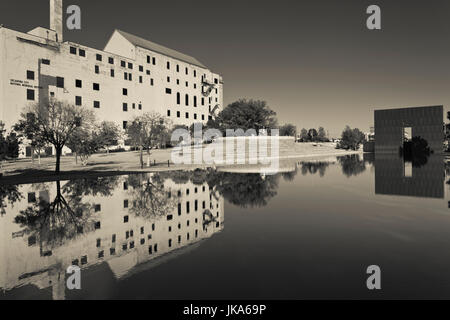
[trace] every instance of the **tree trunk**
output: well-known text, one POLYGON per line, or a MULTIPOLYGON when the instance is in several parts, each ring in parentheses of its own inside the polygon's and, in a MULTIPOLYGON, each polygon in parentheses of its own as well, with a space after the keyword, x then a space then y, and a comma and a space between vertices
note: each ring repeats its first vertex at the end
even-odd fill
POLYGON ((41 152, 39 148, 38 153, 38 164, 41 165, 41 152))
POLYGON ((31 156, 32 164, 34 164, 34 153, 35 149, 34 151, 34 146, 29 147, 31 148, 31 156))
POLYGON ((109 146, 106 146, 107 152, 108 156, 109 154, 109 146))
POLYGON ((78 156, 77 152, 73 153, 75 154, 75 162, 77 166, 78 163, 78 156))
POLYGON ((61 147, 57 147, 55 148, 56 150, 56 167, 55 171, 57 175, 58 174, 60 173, 60 163, 61 159, 62 149, 61 147))
POLYGON ((140 149, 140 159, 141 169, 145 168, 144 167, 143 156, 143 148, 141 144, 140 149))

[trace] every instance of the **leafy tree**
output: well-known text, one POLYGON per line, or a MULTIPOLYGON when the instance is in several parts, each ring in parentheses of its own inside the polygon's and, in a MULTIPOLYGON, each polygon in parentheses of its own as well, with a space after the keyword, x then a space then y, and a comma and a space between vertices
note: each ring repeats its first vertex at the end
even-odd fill
POLYGON ((360 145, 365 141, 365 137, 364 133, 357 128, 353 129, 352 129, 348 126, 346 126, 346 127, 342 134, 341 141, 339 145, 340 148, 347 149, 358 150, 360 145))
POLYGON ((297 129, 295 125, 291 124, 285 124, 279 128, 279 135, 281 136, 285 136, 296 137, 297 133, 297 129))
POLYGON ((45 142, 54 146, 56 153, 56 164, 55 171, 58 175, 60 171, 60 162, 63 148, 76 130, 90 123, 94 117, 93 112, 55 99, 51 99, 43 104, 34 104, 29 106, 21 116, 23 121, 27 122, 30 121, 35 125, 36 134, 40 135, 45 142))
POLYGON ((316 142, 318 138, 318 134, 317 130, 313 128, 308 131, 308 140, 312 142, 316 142))
POLYGON ((38 123, 35 117, 31 115, 27 115, 27 120, 20 119, 18 123, 14 125, 14 131, 19 132, 19 137, 28 139, 31 150, 31 154, 32 162, 34 162, 35 151, 39 152, 38 153, 38 160, 40 165, 40 156, 42 151, 47 145, 47 143, 41 134, 39 130, 38 123))
POLYGON ((143 155, 143 150, 146 149, 148 155, 147 162, 149 165, 150 157, 150 150, 160 145, 161 141, 161 135, 168 135, 169 129, 171 125, 170 121, 165 117, 156 112, 151 112, 135 118, 127 130, 127 134, 133 145, 140 148, 140 158, 141 168, 144 168, 143 155))
POLYGON ((234 129, 232 130, 242 129, 246 131, 250 129, 254 129, 258 132, 264 129, 272 129, 277 128, 276 112, 270 109, 265 101, 255 100, 248 100, 242 99, 229 105, 217 115, 215 121, 210 121, 208 125, 219 127, 223 134, 228 129, 234 129))
POLYGON ((22 194, 19 190, 17 185, 1 185, 0 183, 0 215, 2 216, 6 214, 5 207, 6 209, 6 202, 8 202, 12 206, 18 201, 24 198, 22 194))
POLYGON ((303 142, 307 142, 309 139, 308 130, 304 128, 301 130, 300 137, 300 141, 303 142))
POLYGON ((118 140, 120 139, 120 131, 118 126, 113 122, 110 122, 104 121, 100 124, 100 128, 97 135, 98 141, 100 145, 106 147, 107 151, 108 155, 109 153, 109 149, 110 147, 118 144, 118 140))
POLYGON ((318 131, 318 135, 317 137, 318 141, 323 142, 327 142, 328 140, 326 132, 324 128, 323 127, 319 127, 318 131))
POLYGON ((102 147, 100 139, 97 133, 91 129, 81 128, 77 128, 69 138, 67 142, 67 146, 75 153, 75 158, 80 157, 83 166, 87 165, 88 158, 102 147))

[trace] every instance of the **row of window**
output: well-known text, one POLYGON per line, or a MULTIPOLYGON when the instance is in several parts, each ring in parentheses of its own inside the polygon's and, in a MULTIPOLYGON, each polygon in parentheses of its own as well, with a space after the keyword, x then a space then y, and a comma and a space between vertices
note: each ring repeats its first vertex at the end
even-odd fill
MULTIPOLYGON (((196 120, 198 120, 198 116, 197 113, 194 113, 193 115, 193 119, 196 120)), ((177 118, 181 118, 181 112, 179 111, 177 111, 176 116, 177 118)), ((170 117, 172 116, 172 114, 171 110, 168 110, 167 112, 167 116, 170 117)), ((188 119, 190 118, 190 116, 189 112, 186 112, 185 114, 185 118, 188 119)), ((205 121, 206 118, 204 114, 201 115, 201 120, 204 121, 205 121)), ((208 116, 208 119, 210 120, 213 118, 210 116, 208 116)))

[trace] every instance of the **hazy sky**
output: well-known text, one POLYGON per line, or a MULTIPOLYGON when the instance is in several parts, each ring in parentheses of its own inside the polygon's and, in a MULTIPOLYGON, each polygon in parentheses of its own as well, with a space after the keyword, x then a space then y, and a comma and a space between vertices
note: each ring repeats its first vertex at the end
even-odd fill
MULTIPOLYGON (((240 98, 264 99, 277 113, 281 123, 290 122, 301 128, 324 126, 333 135, 338 135, 346 124, 366 130, 373 124, 373 110, 392 107, 435 105, 444 105, 446 110, 450 104, 450 0, 409 1, 403 0, 308 0, 284 0, 270 1, 238 0, 217 1, 205 0, 129 0, 125 1, 101 0, 65 0, 63 5, 78 4, 82 10, 82 31, 65 31, 65 39, 102 49, 114 29, 118 28, 196 57, 213 71, 223 75, 225 83, 224 91, 225 105, 240 98), (366 27, 366 8, 373 3, 382 8, 382 31, 369 31, 366 27)), ((14 1, 2 0, 0 4, 0 24, 13 29, 26 32, 38 25, 48 27, 49 15, 49 0, 14 1)))

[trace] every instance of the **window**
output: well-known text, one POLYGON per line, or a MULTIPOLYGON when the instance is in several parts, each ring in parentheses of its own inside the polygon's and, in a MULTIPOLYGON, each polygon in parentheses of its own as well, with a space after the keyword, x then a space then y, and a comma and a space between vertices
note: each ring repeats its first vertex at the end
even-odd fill
POLYGON ((194 114, 194 120, 197 120, 197 114, 194 114))
POLYGON ((189 113, 187 111, 185 116, 187 120, 188 118, 189 120, 189 113))
POLYGON ((152 87, 154 84, 154 79, 150 79, 150 83, 152 87))
POLYGON ((185 71, 186 75, 188 75, 188 68, 186 66, 185 71))
POLYGON ((77 53, 77 49, 74 47, 70 47, 70 53, 76 55, 77 53))
POLYGON ((197 77, 197 73, 195 69, 194 72, 194 77, 197 77))
POLYGON ((109 64, 114 64, 114 58, 111 57, 110 56, 108 60, 109 64))
POLYGON ((171 94, 172 92, 170 88, 166 88, 166 94, 171 94))
POLYGON ((167 77, 167 82, 170 83, 170 77, 167 77))
POLYGON ((139 104, 138 107, 139 110, 142 110, 142 104, 139 104))
POLYGON ((124 80, 128 80, 128 73, 126 72, 124 72, 124 80))
POLYGON ((132 63, 128 63, 128 67, 129 69, 133 69, 133 64, 132 63))
POLYGON ((123 129, 126 130, 127 128, 127 121, 123 121, 123 129))
POLYGON ((93 104, 94 108, 100 108, 100 102, 98 101, 94 101, 93 104))
POLYGON ((34 71, 29 71, 28 69, 27 74, 27 80, 33 80, 35 79, 35 75, 34 71))
POLYGON ((167 116, 170 117, 171 116, 171 112, 169 109, 167 112, 167 116))
POLYGON ((81 49, 79 49, 79 55, 83 57, 87 56, 86 55, 85 50, 81 49))
POLYGON ((110 72, 111 77, 115 77, 115 70, 113 69, 111 69, 110 72))
POLYGON ((146 70, 146 74, 148 75, 152 74, 150 72, 150 70, 146 70))
POLYGON ((98 74, 99 74, 100 70, 99 72, 99 66, 96 65, 95 68, 95 73, 98 74))
POLYGON ((170 70, 170 62, 167 62, 167 69, 170 70))
POLYGON ((181 97, 180 93, 177 93, 177 103, 179 106, 181 102, 180 99, 181 101, 181 97))
POLYGON ((81 106, 82 104, 82 97, 80 96, 76 96, 75 99, 75 103, 77 106, 81 106))
POLYGON ((129 201, 128 200, 124 200, 124 208, 128 208, 129 206, 129 201))
POLYGON ((132 109, 135 109, 135 103, 132 104, 132 109))
POLYGON ((98 54, 96 54, 96 60, 98 61, 102 61, 102 55, 98 54))
POLYGON ((181 117, 180 112, 181 111, 177 111, 177 118, 180 118, 181 117))
POLYGON ((176 66, 176 71, 179 72, 179 65, 176 66))
POLYGON ((129 216, 124 216, 124 217, 123 221, 124 219, 124 223, 128 223, 129 221, 129 216))
POLYGON ((206 120, 205 119, 205 115, 202 115, 202 121, 206 120))
POLYGON ((141 76, 139 76, 139 83, 143 83, 143 77, 141 76))
POLYGON ((205 104, 205 99, 203 98, 202 97, 201 102, 202 106, 206 105, 205 104))
POLYGON ((197 96, 194 96, 194 107, 197 107, 197 96))
POLYGON ((42 64, 49 65, 50 65, 50 60, 46 59, 42 59, 42 64))
POLYGON ((121 67, 125 67, 124 68, 126 67, 126 62, 125 61, 121 61, 121 67))
POLYGON ((151 57, 149 56, 147 56, 147 63, 150 64, 151 62, 151 57))
POLYGON ((152 64, 155 65, 156 65, 156 59, 154 56, 152 59, 152 64))
POLYGON ((75 80, 75 86, 78 88, 82 88, 82 80, 77 80, 79 79, 75 80))
POLYGON ((127 103, 123 103, 123 111, 126 112, 128 111, 128 104, 127 103))
POLYGON ((93 83, 93 90, 98 91, 100 91, 100 85, 97 83, 93 83))
POLYGON ((187 93, 185 96, 185 105, 188 106, 189 106, 189 97, 187 93))
POLYGON ((56 86, 59 88, 64 88, 64 78, 60 77, 57 77, 56 80, 56 86))
POLYGON ((144 70, 143 66, 139 66, 139 71, 141 72, 145 71, 144 70))
POLYGON ((132 74, 131 73, 127 76, 129 76, 128 79, 130 81, 132 81, 132 74))
POLYGON ((189 87, 189 82, 186 81, 185 83, 186 87, 189 87))
POLYGON ((128 95, 128 90, 125 88, 123 88, 123 95, 126 96, 128 95))

